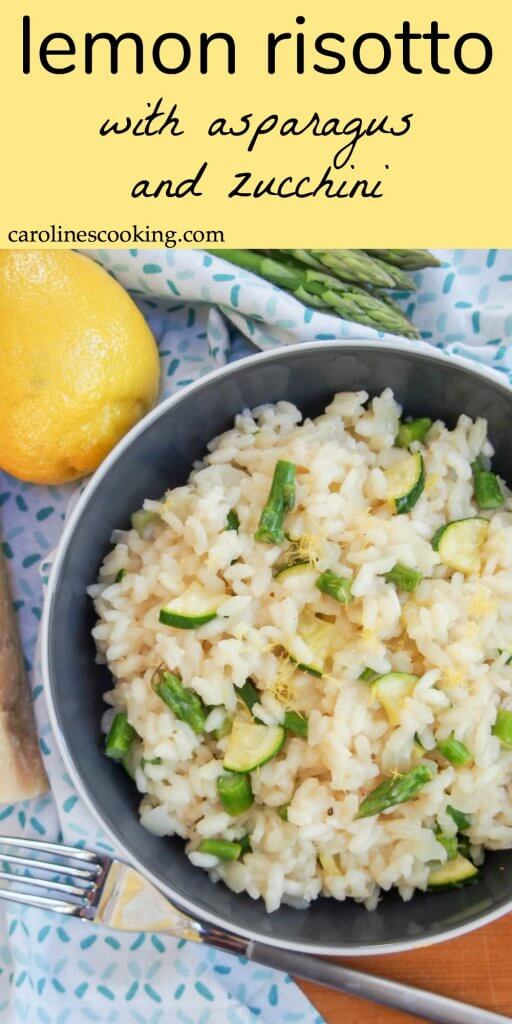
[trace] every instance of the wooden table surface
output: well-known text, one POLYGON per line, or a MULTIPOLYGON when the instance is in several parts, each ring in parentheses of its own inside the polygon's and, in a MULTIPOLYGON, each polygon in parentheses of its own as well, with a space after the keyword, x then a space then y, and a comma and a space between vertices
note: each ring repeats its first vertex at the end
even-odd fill
MULTIPOLYGON (((349 966, 434 991, 512 1017, 512 914, 462 938, 406 953, 374 957, 366 957, 340 961, 349 966)), ((298 980, 299 984, 328 1024, 423 1024, 422 1019, 412 1014, 404 1014, 298 980)))

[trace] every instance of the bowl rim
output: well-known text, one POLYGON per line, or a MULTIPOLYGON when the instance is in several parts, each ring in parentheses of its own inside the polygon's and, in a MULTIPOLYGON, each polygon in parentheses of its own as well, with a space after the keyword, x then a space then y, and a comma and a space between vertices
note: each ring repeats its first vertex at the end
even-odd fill
POLYGON ((175 893, 172 887, 158 879, 128 848, 113 824, 103 819, 74 762, 71 744, 59 727, 50 666, 50 628, 56 585, 69 546, 83 511, 93 497, 99 484, 135 439, 171 408, 219 378, 236 374, 240 369, 256 362, 270 362, 288 353, 294 355, 308 351, 341 352, 348 348, 399 352, 413 357, 417 355, 439 363, 457 367, 475 378, 485 377, 512 396, 512 384, 505 373, 464 356, 449 354, 423 341, 345 338, 328 341, 313 341, 279 346, 227 363, 177 391, 159 403, 124 435, 90 478, 69 513, 56 549, 48 580, 41 623, 40 659, 43 684, 52 732, 66 769, 81 799, 113 844, 115 855, 137 869, 180 910, 201 922, 205 922, 255 943, 287 949, 294 952, 326 956, 361 956, 391 954, 425 947, 460 937, 496 920, 512 910, 512 896, 500 906, 478 916, 473 920, 425 938, 421 937, 386 943, 376 943, 347 946, 342 943, 319 947, 313 943, 260 935, 252 929, 234 925, 217 914, 199 908, 193 901, 175 893))

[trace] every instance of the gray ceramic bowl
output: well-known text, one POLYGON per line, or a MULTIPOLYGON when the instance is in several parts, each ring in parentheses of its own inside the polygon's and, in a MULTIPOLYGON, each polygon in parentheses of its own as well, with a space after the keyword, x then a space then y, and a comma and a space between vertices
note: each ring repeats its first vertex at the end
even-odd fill
POLYGON ((304 912, 284 907, 269 916, 261 903, 212 882, 186 859, 181 839, 156 839, 139 824, 137 813, 138 797, 128 777, 103 755, 99 729, 103 691, 111 686, 107 669, 96 664, 92 638, 93 610, 85 588, 94 581, 114 528, 127 526, 131 512, 148 496, 156 498, 167 488, 184 483, 193 462, 203 454, 208 441, 231 425, 234 415, 245 407, 286 399, 297 404, 305 414, 318 414, 336 390, 365 389, 374 394, 391 385, 408 414, 438 417, 453 425, 460 412, 487 417, 496 451, 495 468, 509 480, 512 392, 504 377, 462 360, 446 358, 434 350, 406 343, 349 342, 308 344, 278 350, 240 361, 209 376, 162 404, 134 428, 103 463, 67 523, 53 570, 44 618, 43 641, 44 673, 53 726, 63 757, 78 789, 123 856, 141 869, 183 909, 245 936, 292 949, 329 954, 355 954, 394 951, 446 939, 483 924, 512 908, 512 851, 487 855, 482 879, 476 886, 440 894, 419 894, 406 904, 395 894, 386 895, 372 914, 356 903, 321 899, 304 912))

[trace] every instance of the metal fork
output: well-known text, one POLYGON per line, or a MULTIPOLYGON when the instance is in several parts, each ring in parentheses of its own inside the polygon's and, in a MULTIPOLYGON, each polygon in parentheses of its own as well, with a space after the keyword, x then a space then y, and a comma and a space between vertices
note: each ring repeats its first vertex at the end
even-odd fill
POLYGON ((139 872, 118 860, 93 852, 59 844, 22 838, 0 837, 0 898, 78 918, 90 923, 127 931, 156 931, 192 941, 205 943, 226 952, 244 956, 258 963, 349 994, 358 996, 442 1024, 507 1024, 510 1018, 422 990, 344 967, 326 959, 288 951, 244 938, 188 916, 176 907, 139 872))

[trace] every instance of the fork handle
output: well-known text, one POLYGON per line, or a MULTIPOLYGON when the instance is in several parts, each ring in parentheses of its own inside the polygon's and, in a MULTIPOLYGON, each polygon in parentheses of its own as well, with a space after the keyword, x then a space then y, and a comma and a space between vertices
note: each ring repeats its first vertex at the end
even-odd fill
POLYGON ((437 1024, 510 1024, 510 1018, 487 1010, 407 985, 342 966, 329 960, 300 953, 296 953, 255 942, 250 942, 246 954, 249 959, 258 963, 324 986, 387 1006, 405 1013, 414 1014, 437 1024))

